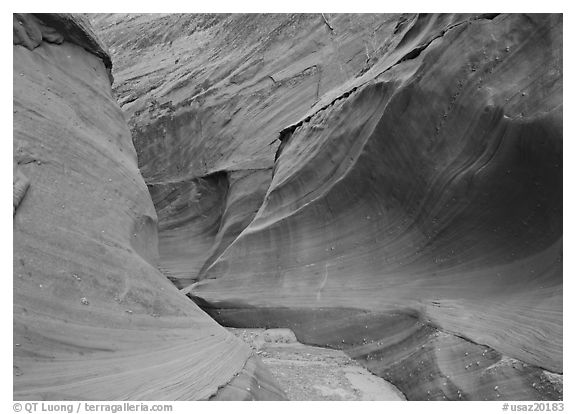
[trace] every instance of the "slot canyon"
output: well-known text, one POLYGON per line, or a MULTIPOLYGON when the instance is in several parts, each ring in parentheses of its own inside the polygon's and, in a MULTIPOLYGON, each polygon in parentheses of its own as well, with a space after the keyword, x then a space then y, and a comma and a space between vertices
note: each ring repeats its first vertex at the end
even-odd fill
POLYGON ((13 14, 13 395, 15 400, 283 400, 295 398, 267 357, 286 348, 253 344, 252 333, 273 342, 278 331, 313 358, 323 352, 346 366, 348 376, 371 375, 405 400, 563 400, 563 16, 559 14, 13 14))

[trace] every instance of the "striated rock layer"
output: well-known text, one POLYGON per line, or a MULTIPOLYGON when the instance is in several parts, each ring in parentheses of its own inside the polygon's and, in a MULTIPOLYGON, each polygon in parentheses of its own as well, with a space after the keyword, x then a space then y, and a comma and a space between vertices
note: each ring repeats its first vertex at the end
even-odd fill
POLYGON ((241 327, 292 327, 300 341, 343 348, 370 369, 396 385, 410 399, 561 399, 562 345, 562 15, 444 15, 294 15, 94 16, 94 20, 117 61, 115 90, 130 121, 142 171, 159 213, 160 265, 169 277, 222 324, 241 327))
POLYGON ((248 347, 216 323, 176 289, 155 267, 158 255, 157 216, 147 188, 137 168, 136 153, 130 139, 130 132, 112 95, 109 74, 112 62, 84 19, 72 15, 14 15, 14 282, 14 400, 160 400, 207 399, 225 392, 237 399, 249 398, 280 399, 285 398, 266 370, 254 360, 248 347), (230 382, 237 375, 256 385, 251 391, 232 386, 230 382))
POLYGON ((366 71, 396 40, 392 36, 398 21, 398 15, 328 15, 335 29, 331 30, 320 15, 297 14, 133 15, 112 14, 108 15, 89 15, 101 38, 108 44, 114 58, 115 92, 131 127, 140 169, 151 191, 159 215, 160 265, 166 275, 178 286, 183 288, 198 280, 198 275, 214 261, 252 220, 260 207, 270 183, 280 130, 302 118, 325 94, 366 71))

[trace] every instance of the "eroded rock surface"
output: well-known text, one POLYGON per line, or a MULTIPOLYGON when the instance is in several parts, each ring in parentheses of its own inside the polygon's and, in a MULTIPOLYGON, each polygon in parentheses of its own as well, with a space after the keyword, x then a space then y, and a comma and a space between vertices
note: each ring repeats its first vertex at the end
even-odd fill
POLYGON ((284 397, 266 370, 255 362, 248 347, 217 324, 181 293, 157 269, 157 215, 149 193, 137 167, 136 155, 124 117, 112 95, 109 74, 111 60, 82 17, 67 15, 14 15, 14 224, 14 400, 173 400, 204 399, 225 392, 237 399, 248 398, 280 399, 284 397), (260 386, 262 390, 230 389, 230 383, 237 374, 260 386))
POLYGON ((372 374, 340 350, 330 349, 298 343, 292 331, 286 328, 274 329, 251 329, 229 328, 233 333, 247 343, 261 359, 263 364, 267 367, 290 400, 308 400, 315 401, 320 400, 377 401, 400 401, 405 400, 405 396, 392 385, 381 378, 372 374))
POLYGON ((115 91, 128 117, 143 174, 159 212, 160 265, 170 279, 224 325, 243 327, 291 327, 302 342, 342 347, 372 371, 394 383, 410 399, 558 399, 563 393, 551 373, 562 374, 562 15, 312 15, 109 15, 91 16, 115 59, 115 91))

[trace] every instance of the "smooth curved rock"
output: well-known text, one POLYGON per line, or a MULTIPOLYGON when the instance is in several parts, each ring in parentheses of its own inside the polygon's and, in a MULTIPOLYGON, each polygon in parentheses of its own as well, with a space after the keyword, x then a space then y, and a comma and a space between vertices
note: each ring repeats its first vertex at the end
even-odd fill
POLYGON ((246 303, 250 305, 304 307, 350 307, 377 310, 411 307, 439 326, 495 348, 511 356, 561 372, 562 336, 562 142, 561 23, 550 17, 503 16, 490 21, 479 21, 452 28, 422 51, 419 56, 399 64, 306 121, 293 132, 276 165, 274 176, 263 205, 253 222, 206 273, 206 278, 191 292, 207 300, 246 303))
MULTIPOLYGON (((14 15, 14 203, 15 209, 14 224, 14 400, 173 400, 206 399, 226 389, 239 371, 248 381, 260 381, 269 374, 255 363, 249 348, 217 324, 174 287, 155 267, 158 257, 156 215, 149 193, 137 167, 136 154, 123 115, 112 96, 107 67, 110 61, 97 40, 77 16, 59 15, 42 16, 14 15)), ((236 398, 285 398, 273 383, 268 383, 264 391, 230 390, 236 398)))
POLYGON ((141 171, 149 185, 160 216, 160 263, 167 276, 182 288, 194 283, 251 221, 261 205, 272 175, 279 131, 298 120, 328 92, 367 70, 387 47, 396 23, 396 16, 357 15, 352 19, 345 15, 326 16, 333 21, 333 32, 327 28, 320 14, 214 15, 113 15, 89 15, 100 35, 111 49, 115 60, 115 92, 124 111, 128 115, 141 171), (207 215, 208 200, 222 199, 223 187, 210 184, 216 176, 227 177, 229 190, 224 205, 212 205, 207 215), (159 189, 165 185, 181 187, 182 191, 170 191, 170 199, 162 199, 168 192, 159 189))
POLYGON ((188 190, 155 197, 155 205, 177 205, 177 214, 167 214, 160 223, 191 216, 196 222, 193 231, 168 229, 180 239, 167 250, 184 243, 203 247, 194 251, 195 262, 190 266, 191 248, 170 260, 179 286, 216 319, 231 326, 291 327, 300 340, 333 346, 342 341, 350 353, 397 386, 411 399, 557 399, 562 392, 549 372, 562 373, 562 15, 424 15, 350 16, 346 15, 248 16, 101 16, 94 19, 119 62, 116 92, 129 118, 144 177, 150 183, 176 183, 186 189, 193 182, 242 170, 272 170, 271 183, 256 185, 258 194, 268 185, 254 218, 247 207, 232 208, 220 186, 209 186, 212 203, 205 221, 200 219, 201 201, 184 206, 191 194, 188 190), (226 227, 223 210, 244 220, 223 245, 218 243, 220 229, 226 227), (491 355, 484 363, 467 358, 466 352, 475 359, 485 351, 491 355), (393 326, 402 326, 397 339, 387 338, 393 326), (387 347, 356 348, 387 340, 387 347), (426 375, 416 374, 419 361, 424 361, 426 375), (151 34, 146 38, 134 36, 144 28, 151 34))

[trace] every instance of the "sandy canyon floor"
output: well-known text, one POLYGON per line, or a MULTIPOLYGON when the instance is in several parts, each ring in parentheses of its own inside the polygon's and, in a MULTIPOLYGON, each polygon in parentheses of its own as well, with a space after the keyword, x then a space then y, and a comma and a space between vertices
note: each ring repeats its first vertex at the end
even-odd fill
POLYGON ((292 332, 287 329, 252 329, 230 328, 231 332, 248 344, 256 355, 259 356, 290 400, 309 401, 328 400, 371 401, 399 401, 407 399, 398 389, 388 382, 372 374, 340 350, 311 346, 299 343, 292 332))

